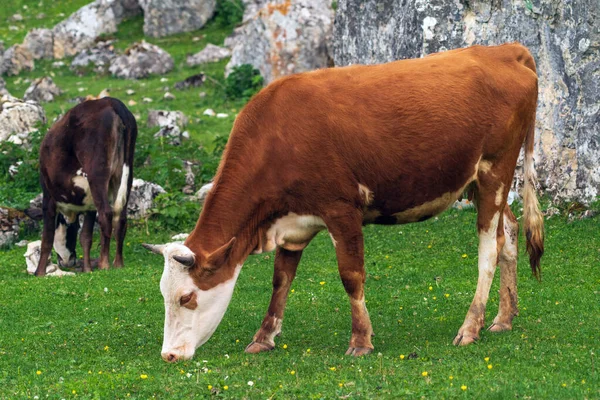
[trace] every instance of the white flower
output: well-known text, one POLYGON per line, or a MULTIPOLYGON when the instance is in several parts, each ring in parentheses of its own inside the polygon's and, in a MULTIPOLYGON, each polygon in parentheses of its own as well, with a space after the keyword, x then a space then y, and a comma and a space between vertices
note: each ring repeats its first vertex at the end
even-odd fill
POLYGON ((252 381, 248 381, 248 383, 246 383, 250 386, 253 386, 254 384, 254 382, 252 381))
POLYGON ((188 372, 186 375, 189 379, 192 375, 192 374, 188 372))
POLYGON ((108 292, 108 288, 106 286, 104 289, 105 294, 106 293, 108 292))

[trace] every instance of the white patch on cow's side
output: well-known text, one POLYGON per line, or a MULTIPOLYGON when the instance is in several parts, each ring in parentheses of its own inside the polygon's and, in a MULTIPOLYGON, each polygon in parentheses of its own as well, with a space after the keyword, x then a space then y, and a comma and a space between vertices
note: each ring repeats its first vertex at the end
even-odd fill
POLYGON ((312 215, 299 215, 295 213, 290 213, 276 220, 267 231, 267 237, 265 249, 262 251, 272 251, 279 246, 291 251, 298 251, 305 248, 316 233, 326 228, 324 221, 319 217, 312 215))
POLYGON ((118 191, 116 197, 114 201, 113 210, 113 219, 116 220, 120 219, 120 214, 124 207, 127 200, 127 186, 129 175, 129 171, 130 171, 129 167, 125 164, 123 164, 122 174, 120 183, 118 191))
POLYGON ((358 187, 359 193, 363 201, 363 205, 367 206, 371 204, 373 200, 373 192, 367 187, 359 183, 358 187))
POLYGON ((233 275, 230 279, 206 291, 198 289, 190 275, 188 269, 173 259, 173 255, 194 255, 185 245, 171 243, 164 248, 163 253, 165 260, 164 269, 160 284, 160 288, 164 299, 165 309, 164 336, 162 350, 163 358, 172 353, 177 359, 189 359, 193 357, 195 350, 209 339, 216 329, 225 313, 232 296, 235 284, 240 272, 242 265, 237 266, 233 275), (180 306, 181 297, 195 292, 197 306, 193 310, 180 306))
POLYGON ((70 259, 71 254, 66 244, 67 238, 67 226, 64 224, 58 224, 55 231, 54 240, 53 246, 57 254, 60 256, 64 263, 68 263, 70 259))
POLYGON ((82 201, 84 206, 93 205, 93 198, 91 193, 87 176, 81 176, 77 175, 72 178, 74 186, 78 187, 84 191, 84 197, 82 201))
POLYGON ((500 206, 501 203, 503 199, 504 193, 504 183, 500 183, 500 186, 496 192, 495 203, 496 206, 500 206))

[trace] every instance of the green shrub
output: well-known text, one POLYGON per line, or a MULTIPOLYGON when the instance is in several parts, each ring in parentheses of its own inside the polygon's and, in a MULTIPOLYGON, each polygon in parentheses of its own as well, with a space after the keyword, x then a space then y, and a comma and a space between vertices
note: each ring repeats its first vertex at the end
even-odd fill
POLYGON ((244 6, 241 0, 217 0, 216 4, 215 11, 214 19, 217 24, 222 27, 232 27, 237 25, 242 22, 244 11, 244 6))
POLYGON ((39 149, 43 135, 38 131, 29 134, 29 146, 19 145, 8 142, 4 142, 0 143, 0 179, 2 183, 0 186, 0 205, 23 209, 29 205, 29 201, 40 193, 42 189, 39 182, 39 149), (9 170, 13 166, 17 166, 18 172, 12 176, 9 170), (16 164, 22 162, 19 166, 16 164))
POLYGON ((200 204, 196 201, 190 201, 180 193, 164 193, 157 196, 154 200, 154 207, 151 211, 151 217, 154 225, 164 229, 174 231, 192 229, 198 218, 200 211, 200 204))
POLYGON ((241 99, 247 101, 263 87, 263 79, 258 70, 249 64, 243 64, 234 68, 225 81, 225 88, 226 96, 230 99, 241 99))

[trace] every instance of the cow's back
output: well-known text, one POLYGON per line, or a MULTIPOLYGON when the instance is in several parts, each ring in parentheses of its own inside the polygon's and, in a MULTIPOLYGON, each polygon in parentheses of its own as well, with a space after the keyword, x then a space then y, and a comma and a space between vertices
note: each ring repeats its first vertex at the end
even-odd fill
POLYGON ((522 144, 524 132, 517 127, 524 113, 536 108, 537 81, 533 59, 524 47, 515 44, 495 47, 475 47, 450 51, 415 60, 405 60, 374 66, 355 66, 327 69, 296 75, 278 80, 258 94, 240 114, 232 132, 224 164, 228 164, 227 157, 244 166, 252 165, 251 172, 264 181, 266 190, 275 181, 282 188, 298 186, 300 182, 311 182, 312 195, 308 192, 300 194, 300 189, 293 189, 295 196, 305 196, 307 200, 320 201, 318 193, 355 190, 357 182, 370 189, 376 206, 385 213, 399 212, 439 197, 446 193, 460 190, 475 172, 475 164, 487 154, 499 154, 522 144), (505 134, 511 123, 516 124, 510 137, 505 134))

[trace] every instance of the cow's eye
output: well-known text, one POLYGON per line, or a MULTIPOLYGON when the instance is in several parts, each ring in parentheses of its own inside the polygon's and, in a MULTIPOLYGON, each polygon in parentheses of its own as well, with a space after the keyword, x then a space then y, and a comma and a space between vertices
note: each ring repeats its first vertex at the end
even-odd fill
POLYGON ((193 296, 193 293, 188 293, 190 294, 185 295, 180 298, 180 306, 183 306, 191 301, 193 296))

